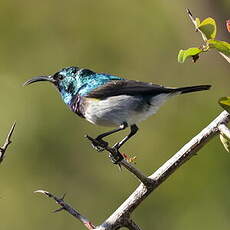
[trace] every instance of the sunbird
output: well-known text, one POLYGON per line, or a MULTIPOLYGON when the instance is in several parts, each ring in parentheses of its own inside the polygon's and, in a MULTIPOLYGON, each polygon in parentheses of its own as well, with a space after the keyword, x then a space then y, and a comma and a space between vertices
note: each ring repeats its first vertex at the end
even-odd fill
MULTIPOLYGON (((75 113, 81 117, 94 124, 104 126, 117 127, 112 130, 99 135, 92 141, 92 145, 99 151, 101 151, 108 146, 108 142, 104 141, 103 138, 130 127, 130 133, 112 147, 119 154, 119 148, 138 132, 138 128, 137 123, 156 113, 158 109, 165 101, 173 96, 197 91, 208 90, 212 85, 201 85, 176 88, 166 87, 150 83, 132 80, 128 80, 121 77, 103 73, 97 73, 88 69, 76 67, 68 67, 64 68, 52 75, 35 77, 25 82, 24 85, 28 85, 35 82, 42 81, 46 81, 50 82, 58 89, 63 100, 68 107, 75 113)), ((121 160, 122 156, 119 156, 119 160, 121 160)))

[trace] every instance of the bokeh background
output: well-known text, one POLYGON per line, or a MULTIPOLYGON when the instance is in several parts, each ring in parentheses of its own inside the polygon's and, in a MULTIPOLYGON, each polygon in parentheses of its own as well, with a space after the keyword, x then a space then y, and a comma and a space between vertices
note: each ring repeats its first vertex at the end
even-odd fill
MULTIPOLYGON (((114 1, 102 0, 93 1, 85 0, 12 1, 0 0, 0 103, 1 107, 0 138, 2 144, 12 123, 16 120, 17 124, 12 144, 9 148, 7 157, 0 167, 0 230, 81 229, 85 227, 65 212, 54 214, 50 212, 58 207, 54 202, 39 194, 33 194, 33 190, 44 189, 59 195, 67 193, 66 201, 79 210, 95 224, 100 224, 121 204, 138 185, 137 180, 124 169, 121 173, 116 166, 112 165, 105 153, 97 153, 84 138, 85 133, 94 136, 109 129, 94 126, 73 114, 62 102, 56 90, 50 84, 42 83, 23 88, 21 83, 34 76, 53 73, 64 67, 75 65, 89 68, 98 72, 105 72, 143 81, 148 81, 169 86, 183 86, 201 84, 213 84, 212 90, 178 97, 166 103, 157 114, 140 124, 140 132, 128 143, 123 148, 124 153, 137 156, 137 167, 149 175, 178 150, 222 111, 217 103, 218 97, 230 95, 229 64, 218 54, 213 51, 201 56, 200 60, 195 64, 187 60, 185 64, 176 63, 178 50, 201 45, 201 35, 196 33, 185 12, 186 7, 202 19, 209 16, 216 19, 218 26, 218 39, 229 41, 229 35, 225 30, 225 20, 229 18, 230 0, 209 0, 199 1, 179 0, 175 2, 166 0, 154 1, 118 0, 114 1)), ((209 229, 230 229, 230 155, 224 150, 217 136, 209 142, 198 154, 172 176, 146 200, 133 214, 133 219, 144 229, 178 230, 209 229)), ((119 140, 127 133, 125 131, 108 139, 112 142, 119 140)))

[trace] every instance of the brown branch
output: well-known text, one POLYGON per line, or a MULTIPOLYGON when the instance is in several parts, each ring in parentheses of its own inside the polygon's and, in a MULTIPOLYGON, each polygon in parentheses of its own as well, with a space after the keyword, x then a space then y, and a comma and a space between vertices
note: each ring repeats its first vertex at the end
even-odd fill
POLYGON ((71 207, 71 206, 64 202, 64 200, 65 194, 62 198, 58 198, 49 192, 42 190, 38 190, 34 192, 37 193, 41 193, 46 195, 51 198, 53 198, 56 202, 57 204, 61 206, 62 207, 53 212, 58 212, 64 210, 71 214, 73 216, 77 219, 82 223, 84 224, 86 228, 90 230, 95 229, 95 227, 87 218, 83 216, 76 210, 71 207))
MULTIPOLYGON (((123 166, 125 168, 137 177, 140 181, 141 182, 147 186, 148 186, 149 183, 152 183, 152 180, 146 176, 139 170, 136 168, 125 159, 123 158, 122 160, 118 162, 119 167, 120 166, 123 166)), ((116 153, 115 149, 109 146, 105 146, 99 141, 87 135, 86 134, 86 138, 90 140, 92 143, 96 143, 99 146, 103 148, 107 151, 113 156, 116 157, 116 153)), ((120 152, 119 154, 121 154, 120 152)))
POLYGON ((141 182, 145 185, 148 186, 148 185, 153 183, 152 179, 150 178, 149 178, 143 174, 140 170, 136 168, 126 160, 124 159, 120 162, 119 163, 120 165, 124 167, 129 171, 135 175, 139 180, 141 182))
POLYGON ((154 182, 148 186, 143 185, 145 184, 140 184, 138 187, 120 207, 100 226, 95 229, 100 230, 113 230, 117 229, 118 224, 124 219, 130 218, 131 213, 140 205, 142 201, 144 201, 146 197, 162 183, 180 167, 193 156, 197 154, 198 150, 208 141, 214 136, 220 132, 218 128, 220 124, 227 124, 230 120, 230 114, 225 111, 223 111, 219 116, 197 135, 183 147, 154 173, 149 177, 154 182))
MULTIPOLYGON (((140 230, 140 227, 131 220, 130 217, 132 213, 145 199, 149 195, 171 175, 180 167, 193 156, 213 137, 220 132, 219 127, 222 127, 222 125, 226 125, 230 120, 230 114, 224 110, 220 115, 205 128, 197 135, 185 145, 173 156, 156 171, 152 175, 148 177, 147 183, 141 183, 137 188, 117 210, 106 220, 100 225, 96 227, 92 225, 90 221, 81 215, 67 204, 63 200, 63 198, 59 199, 53 195, 48 192, 42 190, 36 191, 47 195, 55 200, 62 208, 58 210, 65 210, 78 219, 89 229, 104 230, 117 230, 123 227, 133 230, 140 230)), ((125 167, 132 171, 137 169, 129 168, 129 163, 127 165, 125 160, 121 160, 124 162, 125 167)), ((133 174, 139 174, 139 170, 138 172, 133 174)))
POLYGON ((230 140, 230 129, 224 124, 220 124, 218 127, 219 130, 221 134, 230 140))
POLYGON ((0 147, 0 163, 2 162, 5 157, 6 151, 9 145, 12 143, 11 138, 15 128, 16 124, 16 122, 14 122, 7 136, 4 144, 2 144, 4 145, 0 147))
POLYGON ((127 219, 126 224, 125 222, 123 226, 129 229, 130 230, 141 230, 141 229, 133 220, 129 219, 127 219))

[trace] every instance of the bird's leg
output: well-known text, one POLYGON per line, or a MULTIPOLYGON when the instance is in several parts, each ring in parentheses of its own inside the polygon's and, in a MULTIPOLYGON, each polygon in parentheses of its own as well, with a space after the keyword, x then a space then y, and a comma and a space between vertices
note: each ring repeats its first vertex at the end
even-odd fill
POLYGON ((120 161, 124 158, 122 154, 119 152, 119 148, 125 143, 133 136, 135 135, 138 130, 138 129, 137 125, 133 124, 135 125, 131 125, 130 129, 131 129, 129 134, 122 140, 114 145, 112 148, 114 152, 114 153, 109 156, 111 160, 114 164, 119 164, 120 161))
POLYGON ((113 148, 117 150, 125 143, 133 136, 137 133, 138 129, 137 125, 136 124, 132 124, 134 125, 131 125, 130 129, 131 129, 129 134, 122 140, 114 145, 113 148))
POLYGON ((90 139, 92 143, 92 145, 96 150, 100 152, 101 151, 102 151, 108 146, 108 142, 104 141, 103 138, 108 136, 112 134, 120 131, 123 130, 128 127, 128 124, 126 122, 122 123, 119 127, 119 128, 109 131, 99 135, 94 139, 92 138, 90 139))

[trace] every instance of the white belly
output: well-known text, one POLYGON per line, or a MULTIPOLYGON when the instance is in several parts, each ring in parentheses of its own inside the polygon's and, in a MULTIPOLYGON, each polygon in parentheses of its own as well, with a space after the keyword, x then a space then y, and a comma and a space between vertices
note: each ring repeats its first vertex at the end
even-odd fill
POLYGON ((92 123, 99 125, 106 126, 118 126, 125 122, 129 125, 135 124, 146 119, 148 117, 155 113, 158 109, 167 99, 169 95, 167 94, 162 94, 153 98, 148 105, 143 98, 125 95, 115 96, 107 98, 103 100, 88 98, 86 100, 86 107, 84 115, 86 119, 92 123))

